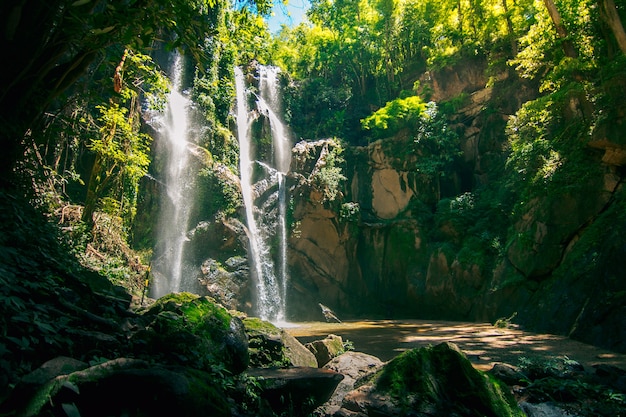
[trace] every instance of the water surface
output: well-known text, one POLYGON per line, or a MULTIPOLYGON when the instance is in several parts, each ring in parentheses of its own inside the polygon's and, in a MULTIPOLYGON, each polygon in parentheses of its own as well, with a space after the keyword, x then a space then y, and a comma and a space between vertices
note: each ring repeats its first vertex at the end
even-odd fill
POLYGON ((579 362, 587 368, 595 364, 607 364, 626 369, 626 355, 613 352, 556 335, 532 333, 513 328, 497 328, 488 323, 477 323, 442 321, 406 320, 366 320, 337 323, 311 322, 291 323, 282 327, 289 333, 303 343, 321 339, 330 334, 335 334, 352 343, 356 351, 368 353, 386 362, 406 350, 447 342, 456 343, 478 369, 489 370, 495 362, 502 362, 518 366, 520 358, 562 358, 566 356, 579 362))

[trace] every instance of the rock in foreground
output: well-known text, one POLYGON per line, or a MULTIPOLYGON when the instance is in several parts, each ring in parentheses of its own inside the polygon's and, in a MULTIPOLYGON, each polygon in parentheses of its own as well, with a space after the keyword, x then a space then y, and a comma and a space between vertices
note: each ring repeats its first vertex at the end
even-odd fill
POLYGON ((345 396, 342 407, 335 415, 343 417, 396 416, 431 417, 436 416, 490 417, 525 416, 505 387, 503 390, 498 383, 483 373, 475 369, 458 347, 450 343, 443 343, 436 346, 411 350, 400 355, 386 365, 368 381, 357 381, 356 386, 362 385, 345 396))

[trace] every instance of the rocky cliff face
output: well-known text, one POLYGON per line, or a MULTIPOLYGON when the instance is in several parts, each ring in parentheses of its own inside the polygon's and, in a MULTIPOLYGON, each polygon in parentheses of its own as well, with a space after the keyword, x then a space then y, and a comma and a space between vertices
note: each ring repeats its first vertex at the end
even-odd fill
MULTIPOLYGON (((346 150, 345 186, 339 200, 327 202, 309 178, 311 171, 324 164, 324 150, 332 141, 299 144, 294 154, 293 173, 302 179, 295 187, 290 259, 292 285, 290 299, 299 300, 289 309, 294 318, 319 318, 318 301, 335 309, 339 316, 438 318, 491 321, 517 313, 516 320, 530 329, 564 334, 616 350, 626 351, 626 285, 621 268, 626 251, 623 234, 626 230, 626 206, 623 179, 626 150, 618 125, 596 126, 590 143, 582 148, 581 176, 569 178, 554 192, 528 198, 501 181, 508 157, 507 121, 523 103, 535 97, 534 88, 504 73, 491 88, 473 71, 456 70, 429 75, 435 94, 440 101, 464 91, 467 98, 450 122, 460 136, 461 155, 452 169, 435 178, 422 175, 414 168, 419 155, 412 151, 412 132, 404 131, 393 137, 346 150)), ((586 104, 574 96, 562 115, 565 124, 585 111, 586 104)), ((624 113, 617 123, 623 125, 624 113)))

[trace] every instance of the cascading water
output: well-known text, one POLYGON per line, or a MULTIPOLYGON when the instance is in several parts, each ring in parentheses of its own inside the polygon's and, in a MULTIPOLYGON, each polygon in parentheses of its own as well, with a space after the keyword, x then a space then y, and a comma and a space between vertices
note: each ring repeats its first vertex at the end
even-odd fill
POLYGON ((190 101, 181 93, 182 87, 183 61, 181 56, 176 54, 171 71, 171 91, 168 97, 167 107, 159 130, 160 138, 164 140, 162 145, 164 150, 166 164, 163 181, 167 200, 162 202, 159 223, 158 247, 153 268, 153 279, 151 287, 151 296, 157 298, 169 293, 183 290, 182 285, 183 251, 186 238, 186 234, 193 195, 190 191, 191 177, 188 158, 189 154, 187 147, 190 140, 190 101))
POLYGON ((291 147, 284 125, 276 115, 278 102, 277 75, 276 69, 260 66, 260 94, 257 98, 257 109, 269 119, 273 141, 274 158, 272 166, 254 160, 251 144, 251 125, 258 113, 248 110, 248 92, 246 88, 243 73, 239 68, 235 68, 237 97, 237 124, 240 153, 241 184, 249 233, 250 253, 257 286, 258 313, 261 318, 275 322, 285 321, 287 283, 288 279, 287 265, 286 196, 285 175, 289 169, 291 154, 291 147), (278 260, 272 259, 268 242, 272 236, 272 230, 260 230, 256 212, 260 210, 255 205, 254 198, 253 169, 255 165, 263 168, 270 177, 264 180, 278 183, 278 189, 278 260))
POLYGON ((278 116, 281 106, 279 91, 278 78, 279 68, 273 67, 261 66, 259 70, 260 82, 260 96, 258 105, 261 111, 265 112, 269 118, 272 136, 274 155, 274 165, 277 171, 278 183, 278 223, 279 245, 278 274, 281 285, 282 301, 278 315, 278 321, 286 319, 288 273, 287 266, 287 239, 286 208, 287 202, 286 175, 289 170, 291 162, 291 146, 286 127, 278 116))

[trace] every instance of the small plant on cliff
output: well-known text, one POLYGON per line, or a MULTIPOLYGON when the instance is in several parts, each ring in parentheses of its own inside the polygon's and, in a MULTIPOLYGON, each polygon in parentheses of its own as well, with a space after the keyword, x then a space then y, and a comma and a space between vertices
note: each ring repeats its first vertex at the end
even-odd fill
POLYGON ((360 214, 360 207, 359 203, 355 202, 348 202, 342 204, 340 210, 340 217, 343 221, 350 222, 357 222, 360 214))
POLYGON ((361 213, 360 212, 360 207, 359 203, 355 202, 347 202, 342 204, 339 210, 339 218, 342 223, 353 233, 358 234, 358 227, 361 213))
POLYGON ((342 173, 343 169, 342 166, 345 161, 342 155, 344 149, 337 140, 334 140, 330 146, 326 145, 325 150, 325 155, 319 159, 323 159, 323 164, 312 174, 311 181, 317 188, 323 192, 324 201, 331 202, 336 200, 341 193, 341 187, 347 178, 342 173))

